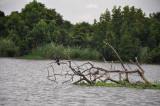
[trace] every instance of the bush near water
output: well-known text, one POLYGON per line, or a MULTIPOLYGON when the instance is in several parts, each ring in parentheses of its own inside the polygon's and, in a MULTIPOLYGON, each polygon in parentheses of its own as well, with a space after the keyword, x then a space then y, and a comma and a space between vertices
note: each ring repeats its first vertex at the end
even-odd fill
POLYGON ((85 48, 85 49, 78 47, 65 47, 62 45, 57 45, 53 43, 48 43, 50 44, 46 44, 42 46, 36 47, 38 48, 33 49, 31 55, 36 56, 40 56, 44 58, 51 59, 55 58, 54 57, 54 55, 56 55, 61 59, 68 59, 68 57, 66 56, 68 56, 72 59, 87 60, 91 59, 94 60, 99 60, 100 58, 100 53, 94 50, 85 48))

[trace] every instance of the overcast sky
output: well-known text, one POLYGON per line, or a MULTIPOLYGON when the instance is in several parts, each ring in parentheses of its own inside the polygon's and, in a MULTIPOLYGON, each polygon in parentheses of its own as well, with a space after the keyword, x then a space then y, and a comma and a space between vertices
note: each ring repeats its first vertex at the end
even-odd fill
MULTIPOLYGON (((42 2, 48 8, 52 8, 54 9, 63 16, 63 19, 71 21, 71 23, 76 23, 84 21, 91 23, 93 23, 94 18, 95 19, 99 19, 101 13, 104 13, 107 8, 110 10, 112 10, 114 5, 118 6, 122 6, 123 7, 127 5, 131 6, 135 6, 136 8, 140 8, 147 14, 160 11, 160 0, 37 0, 38 2, 42 2)), ((20 12, 22 8, 24 8, 25 5, 34 0, 0 0, 0 10, 5 12, 5 15, 9 15, 12 11, 18 11, 20 12)))

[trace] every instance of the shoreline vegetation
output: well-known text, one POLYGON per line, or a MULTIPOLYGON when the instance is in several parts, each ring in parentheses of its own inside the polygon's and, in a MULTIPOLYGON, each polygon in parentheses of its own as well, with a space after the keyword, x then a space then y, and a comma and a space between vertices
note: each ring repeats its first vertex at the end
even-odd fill
MULTIPOLYGON (((54 60, 52 59, 44 58, 40 56, 26 55, 18 57, 5 57, 7 58, 11 58, 22 59, 26 59, 39 60, 54 60)), ((100 62, 104 62, 104 60, 92 60, 88 59, 90 60, 84 59, 71 59, 74 61, 87 61, 100 62)), ((147 64, 156 65, 160 65, 160 63, 147 63, 141 62, 141 64, 147 64)), ((110 62, 117 63, 122 63, 118 60, 114 61, 106 61, 108 62, 112 63, 110 62)), ((123 60, 124 64, 133 64, 133 63, 128 61, 124 61, 123 60)), ((69 60, 67 59, 60 59, 63 60, 69 60)), ((1 58, 6 58, 4 57, 0 57, 1 58)))
POLYGON ((112 83, 96 82, 95 84, 91 84, 82 82, 83 83, 75 84, 76 85, 92 86, 98 86, 111 87, 124 87, 131 88, 144 89, 160 89, 160 82, 159 81, 155 81, 155 82, 151 84, 156 86, 150 86, 142 84, 128 84, 124 85, 120 84, 112 83))
MULTIPOLYGON (((68 60, 68 59, 67 55, 68 57, 69 55, 70 59, 80 61, 91 61, 104 62, 102 55, 96 50, 91 49, 87 48, 81 48, 77 46, 78 47, 66 47, 62 45, 58 45, 52 42, 48 44, 41 45, 31 50, 29 54, 20 56, 18 56, 17 51, 20 48, 14 47, 14 46, 10 40, 3 41, 10 44, 4 44, 2 49, 3 53, 1 53, 2 55, 0 58, 10 58, 25 59, 42 60, 50 60, 54 59, 54 55, 57 55, 59 59, 64 60, 68 60), (12 54, 16 54, 14 56, 12 55, 10 56, 4 55, 8 53, 12 54), (7 49, 5 51, 5 48, 9 48, 7 49), (4 47, 7 46, 9 47, 4 47), (10 51, 11 50, 13 51, 10 51)), ((158 64, 159 66, 159 63, 149 63, 142 61, 141 64, 158 64)), ((115 63, 121 63, 119 62, 121 61, 117 60, 112 61, 115 63)), ((132 64, 132 62, 128 61, 124 61, 124 63, 128 63, 132 64)), ((113 62, 110 60, 108 61, 107 59, 108 62, 113 62)))
MULTIPOLYGON (((19 56, 15 57, 0 57, 1 58, 10 58, 21 59, 25 59, 38 60, 54 60, 50 58, 45 58, 40 56, 32 55, 23 55, 25 56, 21 56, 17 57, 19 56)), ((104 62, 104 60, 93 60, 87 59, 89 60, 85 59, 71 59, 74 61, 87 61, 100 62, 104 62)), ((141 62, 141 64, 149 64, 156 65, 160 65, 159 63, 149 63, 141 62)), ((133 63, 128 61, 124 61, 123 60, 124 64, 133 64, 133 63)), ((116 60, 117 61, 112 61, 115 63, 120 63, 120 61, 116 60)), ((69 60, 67 59, 60 59, 63 60, 69 60)), ((106 61, 109 62, 113 62, 111 61, 106 61)))

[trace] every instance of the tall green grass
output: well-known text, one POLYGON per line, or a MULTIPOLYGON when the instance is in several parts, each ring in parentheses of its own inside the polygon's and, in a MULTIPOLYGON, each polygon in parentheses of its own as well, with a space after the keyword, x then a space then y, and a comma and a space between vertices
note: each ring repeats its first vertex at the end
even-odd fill
POLYGON ((69 48, 65 49, 65 53, 68 55, 69 55, 70 58, 73 59, 88 60, 99 60, 100 58, 100 53, 95 50, 89 49, 88 48, 82 49, 79 47, 67 47, 69 48))
POLYGON ((51 43, 49 44, 43 45, 36 48, 32 50, 31 56, 32 55, 37 56, 41 56, 41 57, 49 59, 53 59, 54 57, 54 55, 58 55, 59 58, 63 59, 64 57, 64 49, 65 49, 62 45, 58 45, 51 43))
POLYGON ((16 46, 15 46, 14 42, 9 39, 7 39, 1 38, 0 41, 0 56, 2 57, 6 57, 10 56, 8 57, 13 56, 17 56, 19 53, 19 48, 16 46))
POLYGON ((51 43, 49 44, 43 45, 36 48, 32 50, 31 56, 32 55, 37 56, 41 56, 41 57, 49 59, 53 59, 54 57, 54 55, 56 55, 61 59, 67 59, 67 54, 71 59, 86 60, 99 60, 100 56, 100 53, 94 50, 93 50, 86 48, 85 49, 78 47, 65 47, 62 45, 57 45, 53 43, 51 43))
POLYGON ((140 49, 139 56, 140 62, 147 63, 150 55, 150 52, 148 47, 143 47, 140 49))

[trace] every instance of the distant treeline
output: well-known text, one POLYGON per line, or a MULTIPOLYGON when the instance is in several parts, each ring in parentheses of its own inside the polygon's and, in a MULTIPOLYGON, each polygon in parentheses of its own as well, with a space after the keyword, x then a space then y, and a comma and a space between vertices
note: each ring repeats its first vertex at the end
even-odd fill
POLYGON ((83 22, 75 24, 63 19, 61 15, 57 13, 55 9, 50 9, 46 8, 44 4, 40 3, 34 0, 28 4, 23 8, 21 12, 13 11, 10 15, 6 16, 3 11, 0 11, 0 56, 19 56, 31 54, 36 48, 42 46, 53 43, 57 45, 61 45, 66 48, 78 48, 80 52, 86 48, 91 51, 96 51, 100 54, 99 59, 103 56, 108 60, 117 60, 117 58, 110 48, 105 46, 103 43, 104 40, 110 43, 117 51, 124 61, 129 61, 127 60, 132 59, 137 56, 141 62, 156 63, 160 63, 160 12, 150 14, 147 18, 145 14, 141 9, 138 9, 133 6, 132 7, 126 6, 123 8, 114 6, 111 12, 107 10, 101 14, 99 20, 94 20, 94 24, 90 24, 86 22, 83 22))

